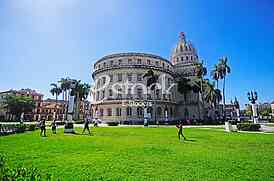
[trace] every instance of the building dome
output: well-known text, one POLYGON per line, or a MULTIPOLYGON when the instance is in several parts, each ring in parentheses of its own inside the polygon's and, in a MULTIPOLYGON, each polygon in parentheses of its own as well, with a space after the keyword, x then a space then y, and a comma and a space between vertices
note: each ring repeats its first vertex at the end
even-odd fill
POLYGON ((196 50, 193 46, 191 42, 187 42, 186 39, 185 35, 182 31, 179 35, 179 40, 177 44, 172 53, 171 60, 171 61, 173 65, 180 64, 186 64, 193 63, 198 61, 198 58, 196 50))

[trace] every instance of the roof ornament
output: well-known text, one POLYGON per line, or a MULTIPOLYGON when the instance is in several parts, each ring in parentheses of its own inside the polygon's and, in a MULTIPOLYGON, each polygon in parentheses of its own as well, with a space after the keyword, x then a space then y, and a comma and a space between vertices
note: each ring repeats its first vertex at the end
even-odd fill
POLYGON ((180 32, 179 35, 179 40, 185 43, 186 42, 185 33, 184 32, 180 32))

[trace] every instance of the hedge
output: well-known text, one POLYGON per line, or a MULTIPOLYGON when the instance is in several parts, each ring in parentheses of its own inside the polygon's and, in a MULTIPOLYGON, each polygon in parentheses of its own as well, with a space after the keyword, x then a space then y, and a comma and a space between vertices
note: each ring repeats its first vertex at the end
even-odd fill
POLYGON ((260 124, 248 123, 241 123, 237 124, 238 131, 239 130, 244 131, 259 131, 260 127, 261 128, 260 124))

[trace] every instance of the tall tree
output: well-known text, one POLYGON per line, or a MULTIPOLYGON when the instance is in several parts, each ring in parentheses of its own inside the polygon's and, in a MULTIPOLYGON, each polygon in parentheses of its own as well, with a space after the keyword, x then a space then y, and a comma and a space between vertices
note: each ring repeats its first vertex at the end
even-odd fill
POLYGON ((205 95, 204 93, 205 101, 206 101, 210 104, 213 109, 216 105, 216 104, 220 102, 222 98, 221 91, 219 89, 215 89, 215 87, 214 83, 210 83, 210 81, 209 80, 205 80, 203 84, 204 84, 205 90, 205 95))
POLYGON ((157 117, 156 104, 156 85, 159 78, 159 76, 154 73, 152 69, 151 69, 147 71, 146 74, 143 75, 143 78, 147 78, 146 82, 147 86, 147 91, 149 88, 151 92, 152 90, 154 93, 154 115, 155 123, 157 122, 157 118, 155 117, 157 117))
POLYGON ((71 89, 72 83, 73 82, 72 79, 71 80, 68 76, 67 78, 61 78, 60 81, 57 82, 60 83, 60 87, 62 91, 63 95, 63 99, 65 103, 64 108, 65 106, 65 116, 66 118, 64 119, 67 119, 68 104, 69 94, 71 89))
POLYGON ((230 72, 231 74, 231 69, 228 64, 228 58, 226 57, 224 57, 219 60, 218 68, 220 77, 220 79, 223 79, 223 113, 224 121, 226 121, 225 106, 225 89, 226 77, 230 72))
MULTIPOLYGON (((202 96, 197 96, 198 108, 199 114, 199 118, 201 118, 200 102, 200 99, 201 97, 202 107, 204 107, 204 98, 203 93, 204 95, 203 91, 204 93, 203 84, 204 76, 206 76, 207 72, 206 66, 205 68, 203 65, 203 60, 202 63, 197 63, 196 66, 196 75, 198 79, 200 90, 198 92, 202 96)), ((194 90, 195 92, 195 89, 194 90)))
POLYGON ((214 65, 214 67, 211 72, 211 76, 213 80, 214 79, 216 81, 217 85, 217 89, 219 89, 219 85, 218 82, 219 84, 220 75, 219 66, 218 65, 214 65))
POLYGON ((74 80, 74 86, 73 86, 71 91, 71 95, 75 96, 75 113, 74 117, 77 119, 81 118, 80 117, 80 102, 81 102, 87 99, 88 95, 89 95, 90 89, 91 88, 89 84, 85 83, 81 83, 81 81, 79 80, 74 80))
POLYGON ((9 113, 16 116, 17 119, 19 119, 20 115, 23 113, 31 113, 32 111, 35 107, 35 102, 32 97, 26 96, 20 96, 10 95, 5 98, 5 104, 4 108, 8 109, 9 113))
POLYGON ((55 117, 57 113, 58 96, 62 93, 62 91, 61 87, 58 87, 58 85, 54 83, 51 84, 52 88, 51 87, 50 92, 54 97, 55 95, 55 117))

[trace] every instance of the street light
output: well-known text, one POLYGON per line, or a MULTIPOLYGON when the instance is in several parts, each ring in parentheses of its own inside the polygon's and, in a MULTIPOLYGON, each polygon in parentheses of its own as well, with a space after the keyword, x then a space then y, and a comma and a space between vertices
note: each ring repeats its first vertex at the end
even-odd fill
POLYGON ((252 92, 254 91, 249 91, 247 95, 248 95, 248 99, 250 102, 252 106, 253 117, 253 121, 255 124, 258 123, 258 115, 256 105, 256 101, 258 100, 258 96, 256 91, 252 92))

